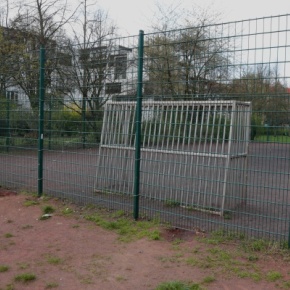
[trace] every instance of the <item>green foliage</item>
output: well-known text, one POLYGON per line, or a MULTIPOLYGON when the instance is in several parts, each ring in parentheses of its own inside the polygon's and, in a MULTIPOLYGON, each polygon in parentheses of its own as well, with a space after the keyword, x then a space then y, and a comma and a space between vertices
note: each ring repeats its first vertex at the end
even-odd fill
POLYGON ((47 255, 46 258, 47 262, 50 264, 57 265, 61 263, 62 261, 62 259, 56 256, 51 255, 47 255))
POLYGON ((62 210, 62 214, 67 215, 69 215, 73 213, 75 211, 72 209, 67 207, 62 210))
POLYGON ((43 207, 43 213, 45 214, 49 214, 54 212, 56 210, 52 207, 53 206, 47 205, 43 207))
POLYGON ((213 282, 216 281, 216 277, 215 279, 213 276, 208 276, 203 279, 203 283, 208 284, 213 282))
POLYGON ((282 278, 282 274, 279 272, 275 271, 271 271, 267 273, 266 277, 267 281, 272 282, 274 282, 282 278))
POLYGON ((53 133, 58 133, 62 136, 71 136, 77 134, 81 132, 82 126, 82 118, 80 113, 72 110, 64 109, 63 110, 57 111, 52 113, 51 118, 52 119, 48 119, 47 126, 51 125, 50 126, 50 131, 51 129, 53 133))
POLYGON ((180 202, 175 200, 165 200, 165 203, 164 201, 165 206, 170 207, 176 207, 180 206, 180 202))
POLYGON ((15 281, 20 282, 28 282, 32 281, 36 279, 36 275, 32 273, 25 273, 17 275, 16 275, 14 279, 15 281))
POLYGON ((156 290, 200 290, 202 289, 200 285, 195 283, 185 283, 181 281, 171 281, 169 282, 164 282, 158 285, 155 289, 156 290))
POLYGON ((13 234, 9 233, 7 233, 3 236, 5 236, 5 238, 9 238, 13 237, 13 234))
POLYGON ((27 200, 24 202, 24 206, 28 206, 26 207, 37 205, 39 204, 39 202, 34 200, 27 200))
POLYGON ((249 247, 252 251, 257 252, 263 251, 267 249, 269 245, 269 242, 266 241, 261 239, 256 239, 258 240, 253 240, 253 241, 249 243, 249 247))
POLYGON ((7 272, 9 270, 9 266, 5 265, 0 265, 0 273, 3 272, 7 272))
POLYGON ((154 227, 156 226, 154 222, 144 221, 136 221, 124 216, 119 216, 115 214, 108 216, 96 213, 91 215, 87 215, 85 218, 88 220, 92 221, 103 228, 117 232, 120 235, 119 240, 126 242, 133 240, 138 239, 145 237, 152 240, 160 240, 160 231, 154 227))
POLYGON ((49 282, 51 283, 47 283, 45 287, 45 289, 49 289, 56 288, 60 285, 59 284, 55 282, 49 282))

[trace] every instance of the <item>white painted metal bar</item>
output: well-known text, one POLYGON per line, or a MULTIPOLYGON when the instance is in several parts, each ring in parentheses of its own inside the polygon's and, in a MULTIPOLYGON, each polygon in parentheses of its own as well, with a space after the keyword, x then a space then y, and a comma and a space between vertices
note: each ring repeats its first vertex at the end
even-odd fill
MULTIPOLYGON (((250 128, 250 118, 251 108, 250 103, 246 103, 234 101, 149 101, 144 104, 144 112, 141 127, 143 137, 142 144, 141 183, 141 196, 162 200, 173 199, 185 206, 191 206, 199 208, 213 208, 222 214, 227 205, 236 203, 244 196, 240 188, 233 190, 234 186, 240 183, 238 174, 246 165, 250 128), (233 191, 238 195, 234 198, 228 197, 233 191), (242 167, 234 170, 230 170, 236 166, 242 167)), ((134 163, 133 156, 135 137, 135 102, 108 101, 105 108, 99 152, 99 160, 95 188, 101 187, 116 191, 127 192, 132 184, 134 163)))

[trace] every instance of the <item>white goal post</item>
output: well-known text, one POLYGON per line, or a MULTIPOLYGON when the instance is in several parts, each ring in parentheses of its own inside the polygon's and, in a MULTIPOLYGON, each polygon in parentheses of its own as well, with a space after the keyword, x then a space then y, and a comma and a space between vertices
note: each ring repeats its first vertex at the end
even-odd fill
MULTIPOLYGON (((223 215, 225 210, 234 208, 246 201, 246 173, 248 148, 250 133, 251 102, 230 101, 143 101, 141 130, 142 134, 141 147, 140 196, 165 202, 170 201, 185 207, 196 209, 205 210, 223 215)), ((133 195, 135 138, 135 122, 136 102, 110 101, 105 104, 95 186, 95 192, 106 192, 133 195)))

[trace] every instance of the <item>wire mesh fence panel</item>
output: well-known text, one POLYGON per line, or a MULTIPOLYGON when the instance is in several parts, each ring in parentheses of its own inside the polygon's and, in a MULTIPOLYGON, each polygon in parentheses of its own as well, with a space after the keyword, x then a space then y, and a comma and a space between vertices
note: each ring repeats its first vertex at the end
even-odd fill
MULTIPOLYGON (((178 111, 170 116, 169 112, 163 118, 170 126, 170 130, 162 132, 158 125, 148 123, 144 133, 143 146, 149 146, 160 140, 165 148, 174 153, 167 153, 168 165, 164 165, 162 153, 143 152, 141 163, 153 166, 141 173, 147 176, 146 185, 154 199, 160 195, 160 186, 166 194, 165 200, 158 204, 141 198, 141 209, 144 214, 162 216, 162 220, 169 221, 174 225, 189 229, 196 227, 206 230, 221 228, 244 232, 249 235, 284 240, 288 238, 289 228, 289 163, 289 106, 290 102, 289 87, 290 67, 289 14, 276 17, 271 17, 166 31, 145 35, 144 48, 144 99, 158 100, 165 103, 169 101, 224 101, 251 102, 252 112, 250 119, 244 117, 244 107, 235 110, 231 125, 235 129, 229 134, 224 130, 226 143, 204 141, 209 137, 215 138, 224 123, 227 118, 219 119, 219 110, 212 114, 212 119, 207 119, 206 110, 197 117, 184 112, 183 119, 178 116, 178 111), (197 207, 204 207, 208 210, 219 211, 222 194, 213 194, 226 189, 223 212, 223 217, 214 216, 185 205, 190 200, 197 207), (195 140, 196 145, 191 144, 192 150, 200 155, 181 156, 179 150, 189 145, 188 140, 195 140), (233 158, 220 158, 218 154, 227 154, 233 158), (208 153, 217 155, 209 159, 208 153), (214 124, 215 130, 211 130, 210 124, 214 124), (228 168, 226 176, 222 168, 228 168), (199 127, 201 123, 205 124, 204 128, 199 127), (185 143, 181 141, 180 137, 184 137, 185 143), (250 135, 250 142, 245 142, 250 135), (195 180, 194 187, 190 180, 195 180)), ((153 116, 153 112, 144 105, 143 115, 153 116)))
POLYGON ((39 59, 39 50, 30 50, 30 56, 22 50, 21 43, 17 43, 9 50, 4 49, 10 46, 11 42, 19 40, 15 31, 6 30, 8 39, 2 40, 0 46, 2 52, 1 57, 0 79, 1 77, 0 93, 0 185, 6 187, 28 189, 34 192, 37 192, 38 167, 37 169, 38 160, 37 156, 38 136, 38 110, 36 97, 37 83, 32 80, 39 77, 39 69, 38 65, 39 59))
MULTIPOLYGON (((114 180, 114 174, 121 174, 122 169, 125 165, 119 156, 100 155, 98 147, 101 141, 102 127, 107 126, 104 122, 106 112, 104 108, 107 101, 116 97, 132 99, 136 88, 135 80, 136 70, 136 37, 129 37, 125 38, 102 39, 101 43, 97 42, 87 43, 84 49, 83 44, 61 47, 55 55, 55 62, 60 64, 59 70, 52 77, 54 91, 47 96, 48 106, 45 115, 46 138, 44 154, 45 158, 44 171, 44 184, 45 192, 57 196, 72 199, 83 204, 94 204, 128 211, 133 207, 129 196, 122 196, 117 193, 121 190, 97 192, 94 187, 97 167, 101 160, 107 158, 106 162, 116 166, 106 173, 105 178, 109 180, 114 180), (67 62, 62 62, 65 55, 67 62), (113 158, 117 162, 111 162, 113 158)), ((113 121, 112 126, 120 126, 113 121)), ((121 140, 125 136, 116 136, 121 140)), ((124 112, 117 112, 123 115, 124 112)))
POLYGON ((207 24, 175 30, 144 34, 144 45, 137 36, 118 38, 112 36, 91 38, 92 42, 60 43, 47 41, 44 58, 40 56, 38 39, 32 34, 10 29, 2 29, 0 77, 0 185, 46 193, 86 204, 92 203, 129 211, 140 205, 140 213, 151 218, 157 216, 175 226, 189 229, 198 228, 206 230, 220 229, 243 232, 249 235, 283 241, 289 239, 290 175, 290 42, 290 14, 218 24, 207 24), (143 101, 141 116, 139 110, 143 101))

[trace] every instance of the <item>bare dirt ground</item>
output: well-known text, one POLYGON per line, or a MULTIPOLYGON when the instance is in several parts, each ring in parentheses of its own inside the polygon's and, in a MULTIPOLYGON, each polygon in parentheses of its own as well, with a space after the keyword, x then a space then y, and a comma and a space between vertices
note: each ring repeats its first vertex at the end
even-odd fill
POLYGON ((30 289, 66 289, 70 290, 91 289, 136 289, 140 290, 155 289, 161 282, 182 281, 186 283, 197 283, 203 289, 290 289, 290 256, 285 256, 278 254, 269 254, 264 251, 248 252, 244 250, 238 250, 237 242, 213 244, 204 241, 203 233, 186 232, 179 230, 160 227, 160 240, 151 240, 147 238, 135 239, 129 242, 120 241, 118 233, 104 229, 92 222, 84 218, 84 213, 79 206, 69 204, 72 214, 65 215, 62 210, 69 206, 63 201, 55 199, 41 200, 29 195, 15 193, 0 188, 0 289, 7 290, 17 289, 21 290, 30 289), (45 221, 40 219, 43 214, 43 206, 48 204, 57 210, 45 221), (27 273, 35 275, 35 279, 31 281, 17 281, 17 276, 27 273), (31 206, 26 206, 28 200, 31 206))

